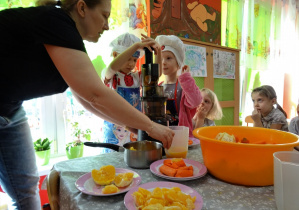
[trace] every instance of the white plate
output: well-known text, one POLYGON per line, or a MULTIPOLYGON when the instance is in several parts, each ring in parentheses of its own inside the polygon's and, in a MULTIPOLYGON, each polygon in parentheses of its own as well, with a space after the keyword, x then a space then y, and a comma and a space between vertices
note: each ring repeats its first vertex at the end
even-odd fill
POLYGON ((124 193, 137 186, 141 183, 141 179, 140 175, 133 171, 127 169, 117 168, 116 169, 116 175, 120 173, 125 173, 130 172, 134 173, 133 179, 132 183, 128 186, 123 188, 119 188, 120 190, 119 192, 110 194, 103 194, 102 192, 102 188, 103 190, 104 186, 98 185, 96 184, 91 176, 91 172, 85 174, 78 178, 78 179, 75 184, 78 190, 79 190, 83 193, 90 195, 97 196, 108 196, 115 195, 119 194, 124 193))
POLYGON ((173 177, 167 176, 161 173, 159 169, 162 166, 165 159, 162 159, 154 162, 150 165, 150 169, 152 173, 158 176, 169 180, 178 181, 185 181, 197 179, 206 175, 207 171, 207 170, 206 166, 197 161, 187 159, 183 159, 186 165, 189 166, 193 166, 193 176, 189 177, 173 177))
POLYGON ((188 147, 192 147, 200 144, 200 140, 196 138, 190 137, 189 136, 189 140, 192 140, 194 142, 190 145, 188 145, 188 147))
POLYGON ((130 210, 137 210, 134 201, 132 194, 136 191, 138 191, 138 188, 141 187, 150 191, 157 187, 163 188, 167 188, 169 189, 173 187, 179 187, 183 193, 184 193, 191 196, 192 197, 196 196, 196 199, 194 203, 195 207, 194 210, 199 210, 202 208, 203 204, 203 200, 200 194, 196 191, 189 187, 185 185, 173 182, 150 182, 141 185, 132 189, 127 192, 124 198, 124 203, 127 209, 130 210))

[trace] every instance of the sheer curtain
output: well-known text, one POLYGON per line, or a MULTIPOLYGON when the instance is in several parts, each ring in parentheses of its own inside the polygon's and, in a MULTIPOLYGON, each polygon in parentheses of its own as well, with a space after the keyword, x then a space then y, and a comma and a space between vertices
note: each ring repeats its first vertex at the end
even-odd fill
POLYGON ((222 9, 227 11, 226 24, 226 33, 221 35, 225 36, 225 43, 222 44, 229 47, 241 49, 240 64, 240 77, 241 75, 240 92, 241 96, 240 109, 243 121, 247 115, 251 115, 253 108, 251 100, 251 92, 253 88, 267 84, 273 86, 276 91, 278 99, 278 103, 282 106, 288 114, 288 118, 294 117, 296 107, 298 100, 298 84, 295 80, 298 76, 299 31, 298 30, 298 18, 299 0, 227 0, 226 6, 222 9))

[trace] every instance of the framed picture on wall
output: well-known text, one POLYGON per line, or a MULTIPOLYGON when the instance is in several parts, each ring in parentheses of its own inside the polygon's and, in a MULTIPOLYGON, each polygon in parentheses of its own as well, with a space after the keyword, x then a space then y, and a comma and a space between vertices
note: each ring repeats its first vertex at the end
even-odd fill
POLYGON ((206 53, 206 49, 207 48, 194 45, 187 45, 185 44, 186 49, 185 56, 185 64, 189 66, 192 77, 207 77, 207 70, 206 53))
POLYGON ((152 0, 148 0, 150 16, 149 30, 152 38, 154 38, 158 35, 176 35, 180 37, 185 38, 217 44, 221 45, 221 0, 152 0))

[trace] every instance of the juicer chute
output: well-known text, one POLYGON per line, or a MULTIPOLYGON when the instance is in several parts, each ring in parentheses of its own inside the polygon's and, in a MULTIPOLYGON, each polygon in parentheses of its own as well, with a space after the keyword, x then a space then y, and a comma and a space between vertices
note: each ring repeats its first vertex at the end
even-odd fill
MULTIPOLYGON (((142 65, 142 71, 141 75, 142 79, 142 91, 141 102, 142 112, 146 115, 153 121, 160 124, 167 126, 168 122, 166 115, 166 105, 167 97, 164 97, 164 92, 162 86, 158 86, 158 82, 160 74, 159 73, 159 65, 153 63, 153 56, 149 49, 144 48, 145 52, 145 64, 142 65)), ((149 140, 158 141, 148 136, 146 132, 138 129, 138 140, 149 140)))

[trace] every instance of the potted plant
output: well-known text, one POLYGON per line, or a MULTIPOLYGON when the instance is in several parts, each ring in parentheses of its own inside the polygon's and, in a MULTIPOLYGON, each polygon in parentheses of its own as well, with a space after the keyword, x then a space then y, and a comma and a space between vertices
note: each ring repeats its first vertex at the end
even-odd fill
POLYGON ((50 155, 50 146, 52 142, 51 140, 50 142, 48 138, 42 139, 41 138, 33 142, 36 156, 37 164, 40 165, 47 165, 49 163, 50 155))
POLYGON ((83 156, 84 145, 82 139, 83 138, 89 141, 91 138, 91 130, 89 129, 85 129, 85 130, 80 127, 78 122, 71 122, 72 130, 72 134, 75 138, 75 140, 67 144, 66 145, 66 152, 68 159, 71 159, 81 157, 83 156))

